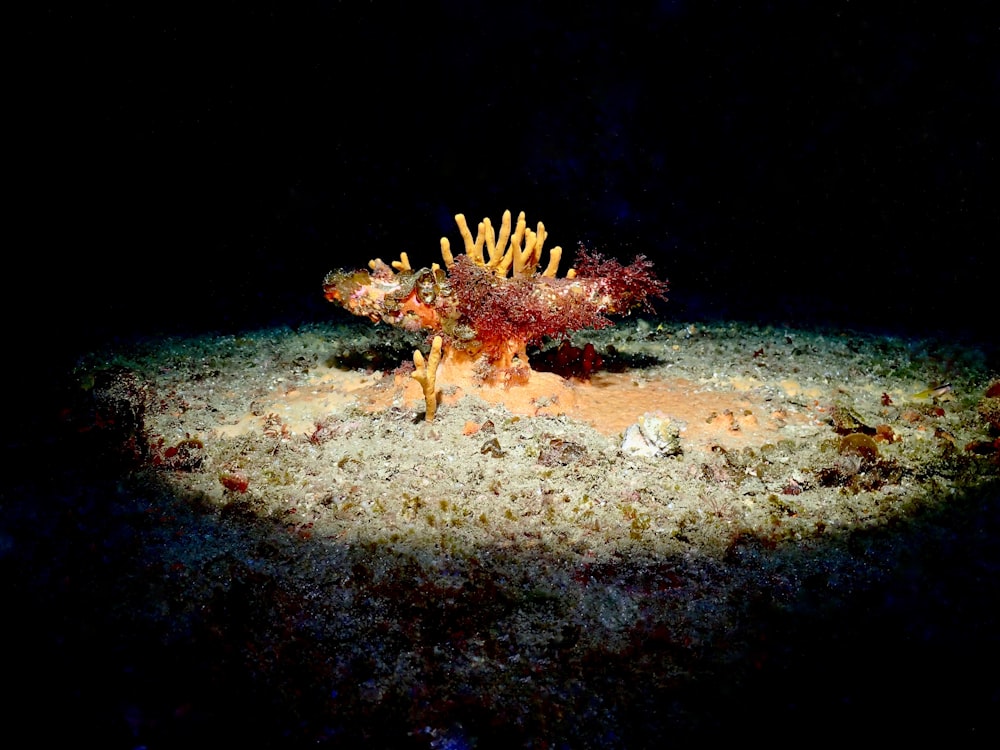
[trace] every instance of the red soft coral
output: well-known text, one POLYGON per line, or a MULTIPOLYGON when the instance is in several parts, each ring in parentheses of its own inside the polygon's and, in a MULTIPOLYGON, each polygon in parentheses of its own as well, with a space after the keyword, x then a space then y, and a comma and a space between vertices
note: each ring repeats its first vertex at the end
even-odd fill
POLYGON ((455 293, 459 318, 457 329, 468 331, 468 342, 479 348, 492 360, 506 359, 543 340, 564 338, 573 331, 588 328, 602 328, 611 324, 608 314, 626 312, 639 305, 649 305, 650 296, 663 296, 667 284, 656 278, 650 262, 641 256, 628 266, 581 249, 578 273, 572 278, 555 278, 536 275, 525 277, 500 277, 460 255, 449 270, 449 278, 455 293))
POLYGON ((614 259, 608 259, 599 253, 589 251, 580 244, 578 251, 578 260, 576 265, 577 277, 597 280, 603 287, 608 298, 613 301, 613 306, 603 311, 609 313, 626 313, 636 307, 651 308, 651 298, 666 299, 665 295, 668 288, 667 282, 658 278, 655 274, 652 262, 643 255, 637 256, 627 267, 614 259))

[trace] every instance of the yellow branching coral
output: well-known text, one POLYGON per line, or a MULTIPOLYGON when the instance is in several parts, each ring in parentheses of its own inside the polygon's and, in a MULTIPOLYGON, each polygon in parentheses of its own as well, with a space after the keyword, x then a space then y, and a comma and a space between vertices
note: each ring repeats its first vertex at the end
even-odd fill
MULTIPOLYGON (((477 266, 491 270, 500 278, 534 275, 541 260, 543 247, 547 234, 543 223, 539 220, 536 231, 528 230, 524 211, 520 212, 514 232, 511 235, 511 213, 507 209, 502 216, 499 236, 497 236, 489 218, 485 218, 478 225, 477 235, 474 241, 464 214, 456 214, 455 219, 464 242, 467 256, 477 266)), ((557 245, 549 251, 549 262, 541 275, 550 278, 556 277, 563 250, 557 245)), ((441 251, 446 267, 450 269, 455 264, 448 237, 441 237, 441 251)), ((570 269, 565 278, 575 278, 575 269, 570 269)))
POLYGON ((433 421, 436 413, 437 404, 436 375, 442 356, 442 347, 443 341, 441 336, 434 336, 431 349, 427 361, 419 349, 414 351, 413 358, 415 369, 411 376, 421 385, 425 400, 426 408, 426 421, 433 421))

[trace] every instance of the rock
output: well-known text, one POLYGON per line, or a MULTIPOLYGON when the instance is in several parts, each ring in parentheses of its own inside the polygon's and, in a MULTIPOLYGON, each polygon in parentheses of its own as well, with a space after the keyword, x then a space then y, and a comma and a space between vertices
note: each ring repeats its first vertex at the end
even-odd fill
POLYGON ((681 425, 662 413, 644 413, 637 422, 626 429, 621 446, 621 452, 626 455, 640 457, 665 457, 683 453, 679 435, 681 425))

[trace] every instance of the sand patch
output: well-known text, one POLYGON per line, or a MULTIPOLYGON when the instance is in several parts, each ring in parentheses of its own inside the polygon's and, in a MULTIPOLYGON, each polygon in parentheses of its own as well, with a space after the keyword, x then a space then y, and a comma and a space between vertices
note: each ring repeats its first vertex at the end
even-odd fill
MULTIPOLYGON (((491 404, 501 404, 513 414, 525 416, 563 416, 586 423, 610 438, 621 434, 647 412, 662 413, 681 425, 681 438, 686 446, 709 449, 713 446, 737 448, 779 441, 783 436, 780 430, 790 423, 803 424, 810 421, 809 415, 772 408, 750 390, 720 389, 681 378, 652 381, 639 380, 629 373, 599 373, 587 382, 565 379, 552 373, 534 372, 526 384, 507 387, 477 383, 470 366, 443 364, 438 374, 439 400, 444 410, 460 405, 467 398, 477 398, 491 404)), ((319 421, 351 404, 375 413, 395 407, 423 412, 424 400, 419 383, 402 374, 369 374, 331 369, 310 379, 307 384, 278 394, 256 415, 248 414, 223 430, 227 434, 240 434, 263 424, 268 415, 277 415, 292 433, 311 434, 319 421)))

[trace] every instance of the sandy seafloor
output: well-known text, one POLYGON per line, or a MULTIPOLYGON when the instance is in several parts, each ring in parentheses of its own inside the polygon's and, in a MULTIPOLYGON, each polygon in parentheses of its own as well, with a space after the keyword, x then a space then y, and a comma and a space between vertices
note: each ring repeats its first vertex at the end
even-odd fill
POLYGON ((996 443, 1000 399, 985 396, 998 377, 996 351, 962 342, 724 323, 706 325, 633 319, 575 339, 594 342, 612 370, 523 399, 501 392, 490 402, 444 381, 438 417, 428 424, 404 367, 414 344, 389 329, 354 322, 120 343, 79 359, 53 405, 60 425, 29 446, 8 443, 8 483, 3 495, 2 568, 6 589, 8 711, 36 742, 100 740, 99 747, 185 747, 642 748, 736 739, 798 745, 824 739, 916 738, 945 731, 952 746, 986 744, 996 737, 1000 707, 1000 471, 996 443))

